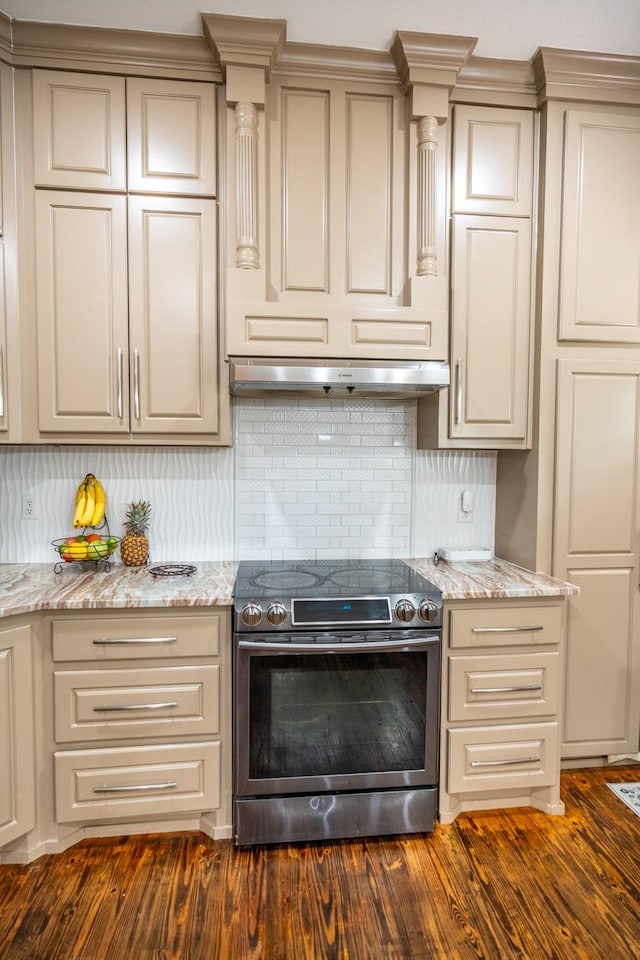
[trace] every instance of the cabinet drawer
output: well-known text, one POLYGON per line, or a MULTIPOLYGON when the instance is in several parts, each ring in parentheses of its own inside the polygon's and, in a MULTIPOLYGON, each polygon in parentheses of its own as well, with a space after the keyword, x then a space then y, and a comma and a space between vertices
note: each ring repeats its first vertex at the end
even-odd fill
POLYGON ((118 820, 150 816, 159 816, 216 809, 220 804, 220 743, 205 743, 134 747, 114 749, 59 751, 55 753, 55 779, 56 813, 58 822, 118 820))
POLYGON ((124 670, 107 669, 56 671, 54 675, 56 742, 67 742, 181 735, 218 734, 220 726, 220 697, 219 666, 210 664, 199 666, 180 666, 124 670))
POLYGON ((558 644, 561 638, 562 608, 558 605, 515 604, 513 607, 473 607, 457 608, 449 611, 449 641, 451 647, 505 646, 543 644, 558 644))
POLYGON ((483 656, 451 656, 449 662, 449 700, 448 719, 453 722, 552 715, 557 713, 559 700, 559 652, 483 656))
POLYGON ((85 618, 56 618, 53 622, 53 660, 58 661, 164 658, 194 656, 215 656, 219 654, 221 626, 221 616, 212 615, 200 617, 117 617, 85 618))
POLYGON ((448 792, 453 793, 501 790, 515 788, 531 789, 554 784, 558 780, 559 754, 559 726, 556 722, 453 729, 448 731, 448 792))

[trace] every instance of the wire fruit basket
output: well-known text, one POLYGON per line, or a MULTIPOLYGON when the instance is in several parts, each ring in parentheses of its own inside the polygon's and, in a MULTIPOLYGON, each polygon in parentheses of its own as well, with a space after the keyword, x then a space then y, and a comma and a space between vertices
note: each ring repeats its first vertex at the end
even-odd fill
POLYGON ((60 559, 54 564, 54 573, 61 573, 67 564, 97 565, 102 564, 104 570, 109 570, 111 565, 109 559, 117 549, 120 541, 119 537, 111 536, 107 524, 102 535, 92 528, 83 528, 81 533, 65 538, 53 540, 51 544, 59 555, 60 559))

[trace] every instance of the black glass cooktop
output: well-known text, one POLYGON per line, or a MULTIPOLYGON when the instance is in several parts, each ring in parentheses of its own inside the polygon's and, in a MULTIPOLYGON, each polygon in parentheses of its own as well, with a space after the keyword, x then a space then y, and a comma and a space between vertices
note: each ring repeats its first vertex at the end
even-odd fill
POLYGON ((391 594, 436 594, 440 592, 436 586, 401 560, 372 559, 368 560, 328 560, 240 562, 235 587, 235 597, 267 598, 308 597, 387 596, 391 594))

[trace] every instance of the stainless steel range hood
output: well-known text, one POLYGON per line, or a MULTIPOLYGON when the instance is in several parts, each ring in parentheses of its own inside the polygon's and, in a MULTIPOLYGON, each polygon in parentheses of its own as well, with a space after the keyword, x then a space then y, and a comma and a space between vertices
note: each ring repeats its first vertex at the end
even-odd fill
POLYGON ((286 358, 230 357, 230 390, 236 396, 255 397, 278 394, 303 397, 360 398, 412 399, 428 395, 450 384, 450 371, 447 361, 396 361, 286 358))

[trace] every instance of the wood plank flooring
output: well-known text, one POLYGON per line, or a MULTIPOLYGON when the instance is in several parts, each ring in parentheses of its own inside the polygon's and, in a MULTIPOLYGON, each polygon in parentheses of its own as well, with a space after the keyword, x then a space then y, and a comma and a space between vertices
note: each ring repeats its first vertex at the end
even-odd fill
POLYGON ((620 768, 565 771, 561 778, 567 816, 554 818, 528 809, 464 815, 430 835, 236 850, 231 841, 213 842, 197 832, 84 841, 60 855, 43 857, 28 866, 0 866, 0 960, 349 960, 629 960, 640 955, 640 819, 605 786, 607 781, 640 781, 639 765, 620 768))

